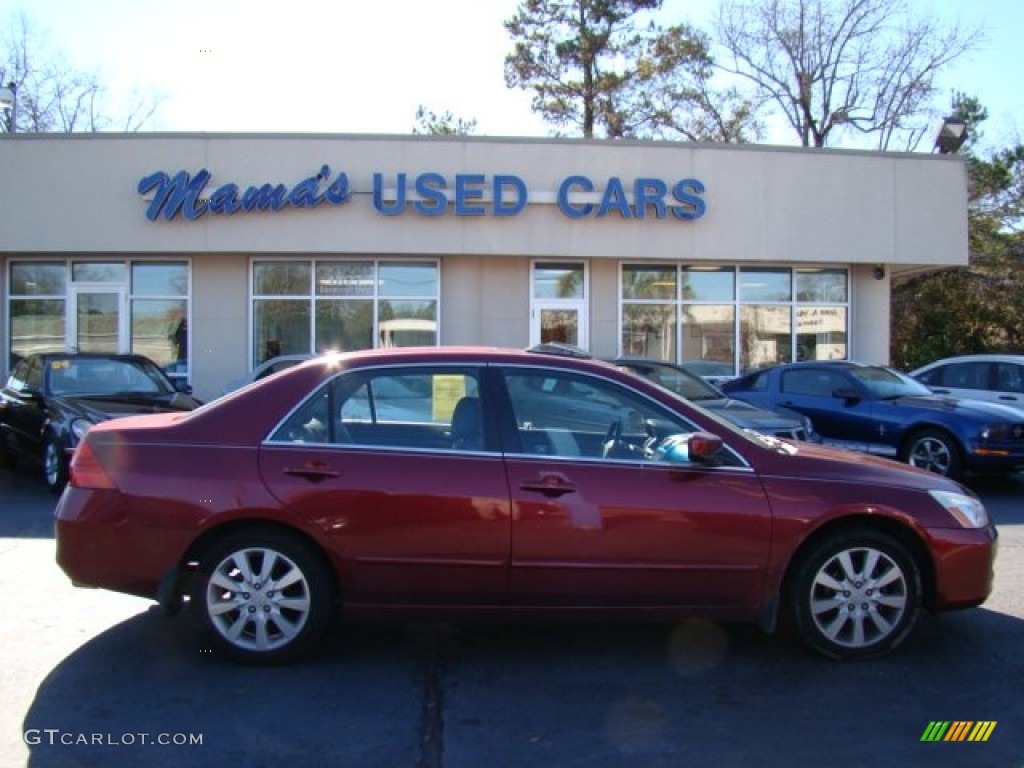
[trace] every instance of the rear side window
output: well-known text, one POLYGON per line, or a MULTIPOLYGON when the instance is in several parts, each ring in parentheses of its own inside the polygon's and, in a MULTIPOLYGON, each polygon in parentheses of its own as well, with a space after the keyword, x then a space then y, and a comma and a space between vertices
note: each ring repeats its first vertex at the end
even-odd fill
POLYGON ((491 442, 485 430, 479 371, 465 368, 431 368, 410 370, 400 369, 349 372, 336 377, 318 390, 279 427, 270 438, 273 442, 304 443, 440 450, 487 450, 491 442))

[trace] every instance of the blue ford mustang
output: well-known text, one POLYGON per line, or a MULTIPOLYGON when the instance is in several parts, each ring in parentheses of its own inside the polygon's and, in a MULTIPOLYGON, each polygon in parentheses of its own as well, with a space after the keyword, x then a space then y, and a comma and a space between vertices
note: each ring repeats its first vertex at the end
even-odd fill
POLYGON ((934 472, 959 479, 966 472, 997 472, 1024 469, 1024 419, 1018 411, 997 404, 940 396, 907 376, 887 368, 844 361, 821 361, 787 364, 754 371, 721 386, 731 396, 764 408, 782 407, 808 415, 824 443, 899 459, 934 472))

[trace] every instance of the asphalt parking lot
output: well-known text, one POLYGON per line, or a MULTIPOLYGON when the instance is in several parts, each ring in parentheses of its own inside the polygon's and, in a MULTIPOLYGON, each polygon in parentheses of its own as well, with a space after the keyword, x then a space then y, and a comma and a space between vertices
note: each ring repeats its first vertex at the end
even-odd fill
POLYGON ((369 627, 336 626, 327 650, 307 662, 283 668, 248 668, 223 662, 198 645, 186 620, 168 620, 147 600, 72 587, 53 562, 52 498, 32 479, 0 467, 0 589, 6 609, 0 632, 6 655, 0 676, 3 692, 1 766, 417 766, 795 766, 1024 766, 1024 643, 1024 477, 974 483, 1001 529, 995 593, 984 607, 924 621, 902 649, 883 660, 843 664, 816 658, 789 637, 766 637, 754 628, 689 622, 674 626, 554 625, 463 627, 428 625, 369 627), (986 742, 922 742, 922 735, 933 722, 996 722, 986 742))

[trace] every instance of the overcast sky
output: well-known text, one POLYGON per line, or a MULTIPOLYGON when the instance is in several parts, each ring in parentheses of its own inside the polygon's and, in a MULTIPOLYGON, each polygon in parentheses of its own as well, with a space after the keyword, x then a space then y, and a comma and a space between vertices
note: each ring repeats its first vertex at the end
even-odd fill
MULTIPOLYGON (((135 91, 162 95, 163 101, 151 128, 165 131, 410 133, 418 105, 477 121, 477 134, 543 136, 550 130, 529 111, 529 93, 505 88, 502 62, 512 45, 501 23, 517 9, 517 0, 177 0, 0 0, 0 23, 6 27, 16 10, 24 10, 52 51, 61 51, 75 67, 99 73, 112 98, 135 91)), ((986 45, 942 79, 943 92, 962 90, 980 97, 991 113, 986 137, 997 145, 1019 140, 1024 131, 1019 82, 1024 63, 1020 34, 1024 26, 1024 3, 1019 0, 910 0, 943 16, 986 29, 986 45)), ((705 0, 665 0, 663 18, 667 24, 685 19, 705 28, 716 4, 705 0)))

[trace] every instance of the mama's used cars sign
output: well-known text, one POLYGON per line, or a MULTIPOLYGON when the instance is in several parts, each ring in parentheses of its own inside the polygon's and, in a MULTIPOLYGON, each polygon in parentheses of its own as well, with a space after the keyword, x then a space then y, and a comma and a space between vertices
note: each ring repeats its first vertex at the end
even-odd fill
MULTIPOLYGON (((424 216, 486 216, 507 217, 519 214, 531 203, 553 203, 563 215, 573 219, 617 216, 624 219, 673 218, 686 221, 700 218, 706 211, 703 182, 690 178, 670 182, 658 178, 642 177, 627 181, 613 176, 600 183, 584 175, 570 175, 561 180, 554 192, 531 192, 522 177, 508 174, 458 174, 451 178, 431 171, 414 175, 401 172, 391 175, 372 173, 372 206, 380 215, 397 216, 408 213, 424 216)), ((138 193, 148 199, 147 218, 172 220, 179 216, 194 221, 207 214, 233 215, 239 213, 343 205, 351 199, 354 192, 345 172, 334 175, 326 163, 317 173, 292 185, 266 183, 244 186, 229 181, 209 190, 212 174, 205 168, 193 174, 182 170, 173 175, 159 170, 139 180, 138 193)))

